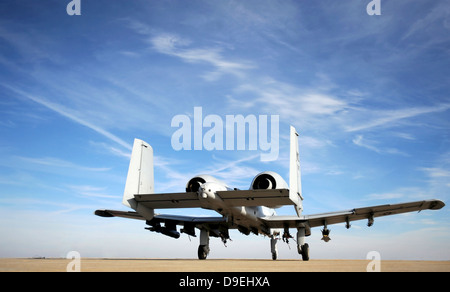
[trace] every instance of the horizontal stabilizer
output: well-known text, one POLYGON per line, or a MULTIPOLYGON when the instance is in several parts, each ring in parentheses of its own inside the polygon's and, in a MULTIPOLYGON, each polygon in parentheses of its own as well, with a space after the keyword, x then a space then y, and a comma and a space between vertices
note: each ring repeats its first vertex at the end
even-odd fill
POLYGON ((274 207, 288 205, 294 205, 294 204, 289 197, 289 189, 258 189, 256 190, 244 190, 222 191, 217 191, 217 193, 221 198, 229 206, 259 206, 274 207))
MULTIPOLYGON (((217 191, 216 193, 229 207, 244 206, 264 206, 271 207, 287 205, 291 205, 295 204, 289 198, 289 189, 261 189, 259 190, 243 190, 217 191)), ((196 192, 185 192, 183 193, 142 194, 134 196, 136 202, 148 208, 155 209, 180 208, 200 208, 198 207, 209 208, 207 200, 200 200, 196 192)))
POLYGON ((185 192, 181 193, 173 193, 151 194, 135 195, 135 200, 140 204, 152 209, 182 208, 195 208, 202 207, 199 200, 196 192, 185 192))

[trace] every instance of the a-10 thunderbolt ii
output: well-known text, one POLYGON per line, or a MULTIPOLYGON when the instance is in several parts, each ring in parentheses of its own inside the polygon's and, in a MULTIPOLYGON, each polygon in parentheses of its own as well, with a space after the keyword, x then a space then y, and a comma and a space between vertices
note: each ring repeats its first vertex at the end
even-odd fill
POLYGON ((267 171, 257 174, 251 182, 249 190, 240 190, 230 187, 225 183, 209 175, 197 175, 188 181, 185 192, 154 194, 153 150, 150 144, 135 138, 122 203, 135 211, 96 210, 94 214, 104 217, 120 217, 143 220, 149 226, 145 229, 175 238, 180 238, 180 232, 196 237, 195 227, 200 230, 198 258, 202 260, 208 256, 210 250, 209 245, 209 236, 218 237, 225 243, 230 238, 229 229, 237 229, 244 234, 261 234, 270 237, 272 258, 276 260, 278 252, 276 244, 280 238, 287 242, 291 238, 290 229, 297 229, 296 240, 298 252, 304 261, 309 260, 309 247, 304 238, 311 235, 311 228, 322 227, 322 239, 326 242, 330 240, 328 226, 337 223, 345 223, 346 228, 350 228, 350 221, 367 220, 367 226, 373 225, 375 217, 385 216, 428 209, 437 210, 445 206, 444 202, 437 200, 426 200, 396 204, 390 204, 350 209, 342 211, 308 215, 303 215, 303 197, 301 189, 300 166, 298 143, 298 135, 295 128, 290 126, 290 164, 289 185, 278 173, 267 171), (160 214, 155 213, 155 209, 169 209, 171 208, 202 208, 216 211, 222 216, 212 217, 200 217, 160 214), (286 205, 293 205, 297 215, 289 216, 276 216, 275 208, 286 205), (176 230, 178 225, 182 226, 180 231, 176 230))

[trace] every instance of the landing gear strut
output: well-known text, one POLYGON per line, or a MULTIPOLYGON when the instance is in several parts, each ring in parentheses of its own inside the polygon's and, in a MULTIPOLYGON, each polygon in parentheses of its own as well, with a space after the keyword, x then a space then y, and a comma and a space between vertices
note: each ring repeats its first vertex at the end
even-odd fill
POLYGON ((278 253, 277 246, 276 246, 278 239, 279 238, 276 238, 273 234, 271 237, 271 247, 272 259, 275 260, 277 259, 278 253))
POLYGON ((210 251, 209 246, 209 231, 205 229, 201 229, 200 234, 200 244, 198 250, 198 259, 201 260, 205 260, 210 251))
POLYGON ((302 260, 305 261, 309 261, 309 246, 308 244, 304 242, 305 238, 305 228, 301 227, 299 229, 298 227, 297 238, 297 247, 298 253, 302 256, 302 260))

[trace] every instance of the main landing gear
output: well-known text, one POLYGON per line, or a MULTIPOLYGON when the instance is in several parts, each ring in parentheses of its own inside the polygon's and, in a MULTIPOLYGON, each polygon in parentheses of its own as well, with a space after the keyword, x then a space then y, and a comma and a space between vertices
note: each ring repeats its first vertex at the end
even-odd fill
POLYGON ((210 251, 209 246, 209 231, 206 229, 201 229, 200 232, 200 244, 198 250, 198 259, 201 260, 205 260, 210 251))
POLYGON ((210 228, 208 229, 204 228, 200 229, 200 243, 198 249, 198 257, 201 261, 202 260, 206 259, 210 251, 209 242, 210 236, 220 238, 225 247, 228 240, 232 241, 231 240, 229 236, 228 229, 221 229, 219 227, 215 228, 210 228))
MULTIPOLYGON (((305 227, 298 227, 297 230, 297 251, 301 256, 303 261, 309 261, 309 244, 305 243, 306 229, 305 227)), ((205 260, 210 252, 209 243, 210 231, 204 228, 200 230, 200 243, 198 249, 198 260, 205 260)), ((276 260, 278 256, 277 243, 279 239, 279 233, 270 236, 271 249, 272 259, 276 260)), ((289 239, 293 238, 289 232, 289 228, 285 228, 282 238, 284 242, 289 243, 289 239)), ((226 233, 221 236, 216 237, 221 237, 224 244, 229 237, 226 233)), ((215 236, 214 230, 212 230, 211 236, 215 236)))
MULTIPOLYGON (((305 241, 306 232, 306 228, 302 227, 299 227, 297 233, 297 249, 298 253, 302 256, 302 260, 305 261, 309 261, 309 245, 303 241, 305 241)), ((276 245, 279 238, 278 239, 274 233, 270 238, 271 238, 271 246, 272 260, 276 260, 278 255, 278 251, 276 245)), ((289 244, 289 239, 293 238, 291 234, 289 233, 289 229, 287 228, 286 227, 282 236, 282 240, 288 244, 289 244)))
POLYGON ((278 253, 277 246, 276 246, 278 239, 275 235, 271 235, 270 239, 271 237, 270 243, 271 241, 271 247, 272 259, 275 260, 277 259, 278 253))
POLYGON ((203 260, 207 258, 207 256, 209 253, 209 247, 206 245, 199 245, 198 252, 198 258, 199 260, 203 260))
POLYGON ((305 241, 305 233, 306 229, 304 228, 298 228, 297 233, 297 247, 298 253, 302 256, 302 260, 305 261, 309 261, 309 245, 303 241, 305 241))

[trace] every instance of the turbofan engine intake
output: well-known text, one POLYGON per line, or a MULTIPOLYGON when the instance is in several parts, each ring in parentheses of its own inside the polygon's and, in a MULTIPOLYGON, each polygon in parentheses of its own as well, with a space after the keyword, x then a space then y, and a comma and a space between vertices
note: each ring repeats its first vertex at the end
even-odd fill
POLYGON ((259 174, 254 178, 251 184, 250 189, 256 190, 259 189, 280 189, 287 188, 288 190, 289 186, 288 185, 280 175, 274 172, 270 171, 266 171, 259 174))
POLYGON ((202 184, 209 182, 217 183, 222 185, 226 187, 226 184, 212 176, 201 174, 203 175, 198 175, 189 180, 186 186, 186 192, 197 192, 202 184))

